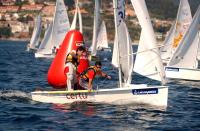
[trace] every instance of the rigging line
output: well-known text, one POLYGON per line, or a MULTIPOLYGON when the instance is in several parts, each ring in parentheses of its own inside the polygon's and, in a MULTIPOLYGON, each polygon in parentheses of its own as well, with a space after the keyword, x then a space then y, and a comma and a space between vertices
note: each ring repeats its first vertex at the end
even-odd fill
POLYGON ((154 48, 148 49, 143 51, 131 53, 132 54, 121 56, 120 58, 126 57, 132 55, 134 55, 142 53, 149 51, 154 51, 152 50, 156 49, 160 47, 163 47, 165 45, 160 45, 154 48))

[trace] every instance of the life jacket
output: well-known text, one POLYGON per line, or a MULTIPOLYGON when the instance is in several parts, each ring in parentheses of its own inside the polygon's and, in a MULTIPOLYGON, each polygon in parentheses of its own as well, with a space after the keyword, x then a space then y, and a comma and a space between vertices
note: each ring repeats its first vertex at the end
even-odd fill
MULTIPOLYGON (((65 65, 64 73, 67 74, 69 71, 69 67, 65 65)), ((65 63, 67 64, 68 63, 72 63, 74 65, 73 68, 76 72, 77 68, 73 63, 69 61, 70 62, 65 63)))
POLYGON ((94 71, 94 75, 96 75, 97 71, 95 67, 96 66, 90 66, 90 67, 81 73, 80 76, 82 78, 86 81, 89 82, 88 71, 93 70, 94 71))
POLYGON ((82 55, 81 57, 80 55, 79 62, 79 63, 77 67, 77 73, 80 74, 89 68, 89 61, 87 55, 82 55))

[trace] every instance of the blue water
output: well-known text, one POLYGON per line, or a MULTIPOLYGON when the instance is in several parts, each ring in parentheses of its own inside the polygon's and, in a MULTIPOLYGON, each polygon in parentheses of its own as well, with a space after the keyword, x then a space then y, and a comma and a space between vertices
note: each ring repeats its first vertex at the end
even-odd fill
MULTIPOLYGON (((169 85, 170 85, 169 91, 168 106, 166 110, 148 106, 140 105, 117 106, 101 104, 87 103, 74 103, 70 105, 60 105, 39 103, 31 100, 29 93, 37 88, 41 88, 46 89, 49 85, 47 84, 46 77, 47 71, 51 61, 50 59, 35 59, 33 53, 25 52, 27 42, 4 41, 0 41, 0 131, 8 131, 12 130, 17 131, 26 131, 49 130, 53 131, 64 130, 106 130, 110 131, 117 130, 115 131, 134 130, 200 130, 200 82, 180 81, 182 80, 170 81, 169 85)), ((117 77, 116 70, 113 70, 108 62, 104 62, 105 68, 103 69, 113 77, 112 81, 108 81, 103 79, 96 80, 95 83, 99 82, 100 88, 109 88, 109 86, 116 86, 117 77)), ((136 76, 133 78, 135 83, 144 83, 145 79, 136 76)), ((150 84, 156 84, 155 82, 150 84)))

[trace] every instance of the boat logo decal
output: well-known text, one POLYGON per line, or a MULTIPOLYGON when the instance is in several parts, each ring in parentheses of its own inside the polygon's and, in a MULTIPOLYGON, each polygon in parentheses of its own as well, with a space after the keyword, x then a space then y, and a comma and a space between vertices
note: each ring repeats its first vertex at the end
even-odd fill
POLYGON ((158 94, 158 88, 150 88, 146 89, 133 89, 132 91, 133 95, 138 95, 151 94, 158 94))
POLYGON ((76 46, 83 46, 83 41, 76 41, 76 46))
POLYGON ((179 72, 179 68, 175 68, 167 67, 164 69, 167 71, 174 71, 179 72))
POLYGON ((69 99, 87 99, 88 98, 88 94, 86 93, 79 93, 77 94, 73 93, 69 93, 71 94, 66 94, 66 98, 69 99))

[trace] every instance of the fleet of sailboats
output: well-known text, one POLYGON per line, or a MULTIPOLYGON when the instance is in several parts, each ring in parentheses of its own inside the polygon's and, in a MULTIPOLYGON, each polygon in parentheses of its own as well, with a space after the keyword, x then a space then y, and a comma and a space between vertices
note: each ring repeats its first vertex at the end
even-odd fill
POLYGON ((199 41, 200 37, 199 34, 200 16, 200 5, 196 12, 190 25, 177 48, 170 60, 166 68, 165 67, 166 72, 166 76, 169 78, 181 79, 190 80, 200 80, 200 69, 196 69, 198 68, 198 58, 197 60, 198 55, 199 41))
POLYGON ((68 16, 65 5, 63 0, 57 0, 56 3, 55 9, 55 13, 54 15, 52 25, 51 23, 49 27, 46 31, 44 39, 42 44, 39 48, 39 50, 35 53, 35 57, 38 57, 51 58, 55 56, 55 49, 58 49, 60 44, 61 44, 64 39, 64 38, 66 34, 69 30, 70 29, 70 25, 68 16), (48 31, 50 32, 47 32, 48 31), (45 40, 46 39, 48 40, 45 40))
MULTIPOLYGON (((193 18, 192 17, 188 0, 181 0, 180 2, 176 20, 172 26, 163 44, 164 46, 159 49, 148 12, 146 5, 145 0, 131 0, 132 4, 141 27, 141 33, 137 52, 133 54, 132 42, 125 21, 125 0, 113 0, 115 28, 115 37, 112 56, 112 65, 118 69, 118 87, 115 87, 107 89, 95 89, 91 91, 84 90, 66 91, 37 91, 31 92, 32 99, 36 101, 48 103, 72 103, 78 101, 85 101, 120 105, 136 103, 167 107, 168 95, 168 86, 164 86, 167 82, 166 78, 182 79, 189 80, 200 80, 200 69, 198 69, 198 57, 200 38, 199 30, 200 20, 200 5, 198 8, 193 18), (133 71, 141 75, 161 82, 162 85, 150 86, 145 83, 143 84, 132 84, 132 77, 133 71), (134 60, 134 55, 136 55, 134 60)), ((35 55, 37 57, 54 57, 53 49, 58 48, 68 30, 76 30, 77 16, 79 20, 79 31, 83 33, 82 17, 81 15, 79 6, 77 0, 75 13, 71 27, 69 25, 69 21, 63 0, 57 0, 56 5, 56 10, 53 22, 49 24, 48 28, 46 30, 45 35, 35 55)), ((93 36, 91 48, 91 55, 96 55, 99 49, 109 49, 105 22, 100 17, 100 5, 99 0, 95 0, 94 19, 93 36)), ((35 43, 32 47, 37 47, 37 40, 33 39, 31 42, 35 43)), ((33 35, 34 37, 38 31, 35 28, 33 35)), ((39 25, 39 19, 36 25, 39 25)))

